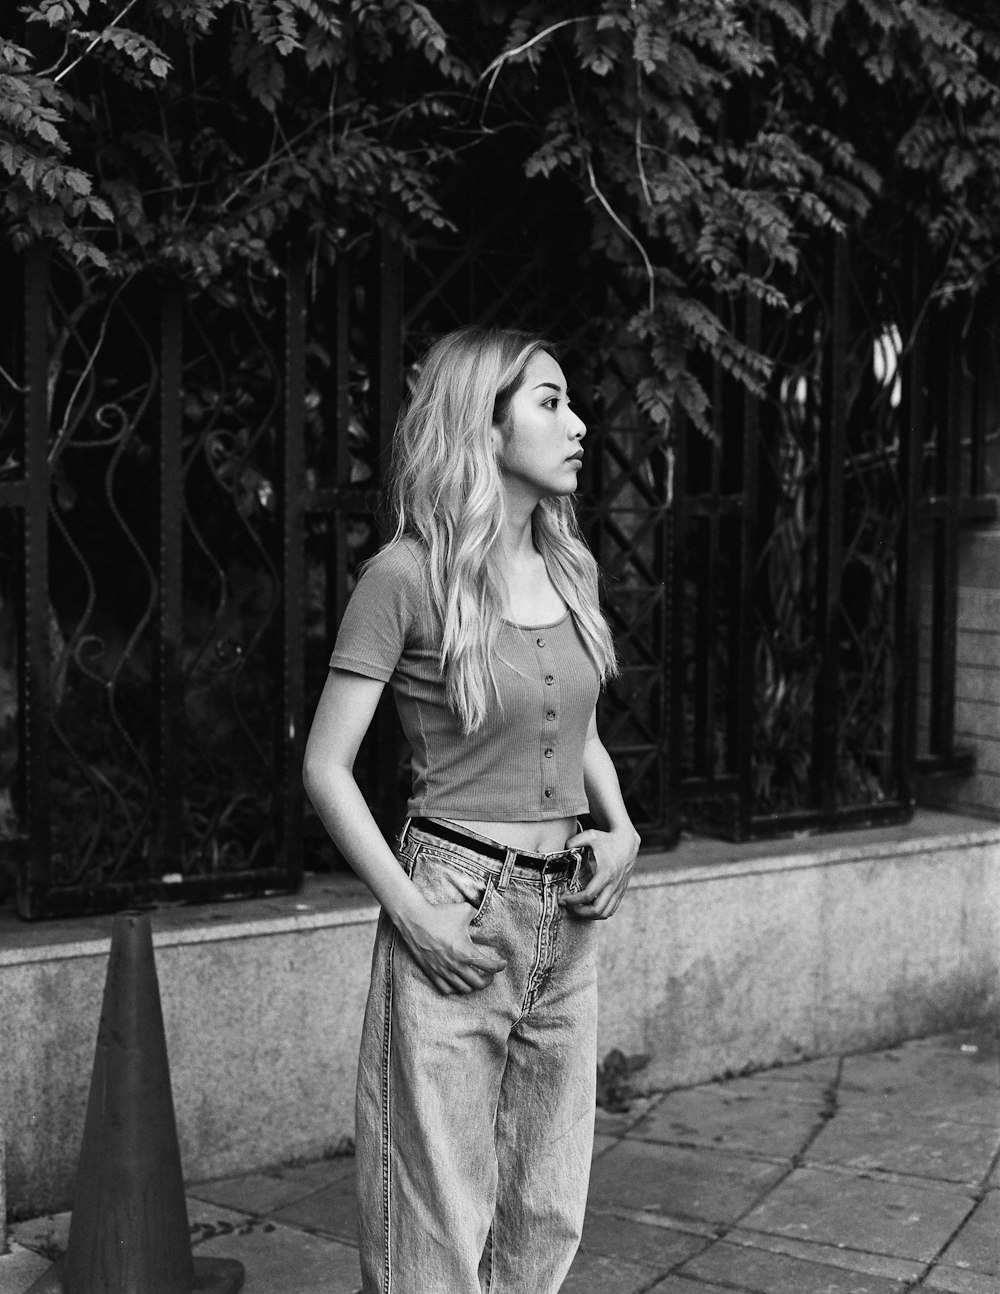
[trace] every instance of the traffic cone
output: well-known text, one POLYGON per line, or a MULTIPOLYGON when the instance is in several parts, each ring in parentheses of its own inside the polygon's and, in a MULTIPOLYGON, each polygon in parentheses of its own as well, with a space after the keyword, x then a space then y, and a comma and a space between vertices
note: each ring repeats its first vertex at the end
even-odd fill
POLYGON ((144 914, 124 913, 115 918, 67 1248, 61 1260, 32 1284, 26 1294, 191 1294, 195 1291, 233 1294, 243 1286, 244 1267, 234 1260, 193 1257, 192 1253, 165 1038, 149 918, 144 914))

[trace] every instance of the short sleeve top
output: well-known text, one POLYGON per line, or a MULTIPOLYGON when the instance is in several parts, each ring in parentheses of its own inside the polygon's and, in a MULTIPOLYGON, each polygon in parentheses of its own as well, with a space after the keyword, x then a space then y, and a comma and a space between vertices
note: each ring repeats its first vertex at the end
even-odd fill
POLYGON ((403 539, 382 550, 366 566, 345 612, 330 662, 332 667, 391 683, 404 732, 412 748, 413 785, 406 812, 411 816, 435 816, 478 821, 536 821, 577 815, 588 810, 583 778, 583 747, 600 686, 599 674, 569 610, 555 623, 529 626, 503 621, 496 647, 495 670, 500 698, 477 731, 467 735, 447 704, 440 658, 442 630, 427 588, 425 552, 417 540, 403 539))

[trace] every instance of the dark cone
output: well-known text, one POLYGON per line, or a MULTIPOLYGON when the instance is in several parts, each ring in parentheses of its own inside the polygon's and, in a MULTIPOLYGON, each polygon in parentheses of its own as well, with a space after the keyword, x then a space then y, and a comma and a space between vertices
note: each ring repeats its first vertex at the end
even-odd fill
POLYGON ((148 916, 129 913, 115 919, 67 1248, 63 1261, 31 1286, 28 1294, 190 1294, 197 1289, 229 1294, 243 1285, 242 1265, 228 1260, 193 1259, 192 1255, 161 1008, 148 916))

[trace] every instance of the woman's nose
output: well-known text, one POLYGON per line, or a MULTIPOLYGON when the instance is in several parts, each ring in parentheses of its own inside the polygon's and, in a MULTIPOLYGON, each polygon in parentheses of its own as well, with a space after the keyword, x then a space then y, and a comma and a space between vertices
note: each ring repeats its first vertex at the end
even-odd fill
POLYGON ((586 426, 582 419, 573 410, 569 408, 570 422, 569 434, 576 439, 581 439, 586 435, 587 431, 586 426))

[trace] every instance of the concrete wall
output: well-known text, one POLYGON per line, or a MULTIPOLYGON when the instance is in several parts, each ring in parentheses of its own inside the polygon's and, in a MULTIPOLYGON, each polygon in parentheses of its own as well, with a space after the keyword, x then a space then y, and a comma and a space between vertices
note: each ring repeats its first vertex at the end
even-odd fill
MULTIPOLYGON (((885 1044, 981 1019, 1000 1002, 1000 826, 925 813, 905 828, 746 846, 696 840, 667 855, 644 857, 618 915, 602 927, 601 1049, 650 1054, 639 1080, 650 1088, 692 1083, 733 1071, 885 1044)), ((376 911, 356 883, 320 879, 292 898, 158 912, 152 919, 182 1156, 189 1181, 333 1152, 353 1134, 352 1087, 376 911)), ((0 917, 0 1125, 7 1125, 8 1204, 18 1217, 65 1205, 71 1200, 107 960, 109 919, 28 926, 0 917)))

